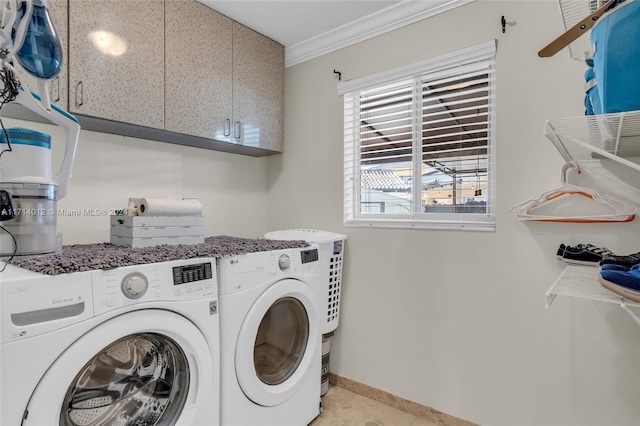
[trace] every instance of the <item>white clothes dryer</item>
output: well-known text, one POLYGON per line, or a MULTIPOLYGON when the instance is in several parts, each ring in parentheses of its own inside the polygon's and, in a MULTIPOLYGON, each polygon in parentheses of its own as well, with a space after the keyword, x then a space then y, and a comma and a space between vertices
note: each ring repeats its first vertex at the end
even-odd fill
POLYGON ((318 247, 313 245, 309 247, 247 254, 218 259, 221 338, 221 424, 228 426, 301 426, 309 424, 319 414, 320 402, 321 326, 319 298, 321 279, 318 268, 318 247))
POLYGON ((216 262, 214 258, 201 258, 57 275, 43 275, 8 265, 2 275, 1 295, 0 372, 1 390, 0 425, 84 425, 219 425, 219 331, 216 262))

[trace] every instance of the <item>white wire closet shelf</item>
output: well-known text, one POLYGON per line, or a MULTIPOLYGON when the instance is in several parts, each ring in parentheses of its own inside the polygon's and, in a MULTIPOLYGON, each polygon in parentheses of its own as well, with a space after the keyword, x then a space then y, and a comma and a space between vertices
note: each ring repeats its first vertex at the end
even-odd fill
POLYGON ((611 160, 640 172, 640 110, 619 113, 577 117, 548 120, 545 124, 544 134, 556 147, 566 162, 573 168, 580 171, 593 167, 597 168, 601 166, 603 160, 611 160))
POLYGON ((545 306, 549 308, 557 296, 568 296, 572 297, 616 304, 620 306, 640 325, 640 318, 630 307, 640 308, 640 303, 632 301, 610 291, 601 285, 598 280, 598 268, 590 266, 567 266, 563 272, 545 294, 546 301, 545 306))
MULTIPOLYGON (((568 30, 587 16, 594 12, 604 3, 603 0, 559 0, 560 9, 565 30, 568 30)), ((584 61, 590 54, 591 49, 589 35, 591 31, 588 31, 569 44, 569 52, 572 59, 580 61, 584 61)))

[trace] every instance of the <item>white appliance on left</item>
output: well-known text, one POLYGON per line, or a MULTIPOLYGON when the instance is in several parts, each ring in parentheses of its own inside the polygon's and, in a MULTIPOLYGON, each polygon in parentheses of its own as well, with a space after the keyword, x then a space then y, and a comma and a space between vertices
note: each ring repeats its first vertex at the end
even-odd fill
POLYGON ((220 361, 217 276, 215 258, 200 258, 49 276, 8 265, 2 275, 1 295, 0 372, 0 425, 185 425, 219 425, 220 361))
POLYGON ((48 13, 46 0, 0 0, 0 111, 5 104, 13 102, 20 104, 46 120, 62 127, 66 134, 65 152, 58 173, 52 174, 51 157, 51 138, 48 134, 24 128, 5 129, 3 124, 0 133, 0 223, 0 255, 23 255, 53 253, 61 250, 61 235, 56 233, 57 202, 66 195, 80 132, 80 125, 77 119, 56 105, 50 103, 47 83, 61 72, 63 64, 62 46, 48 13), (20 69, 37 80, 39 95, 22 86, 18 76, 20 69))

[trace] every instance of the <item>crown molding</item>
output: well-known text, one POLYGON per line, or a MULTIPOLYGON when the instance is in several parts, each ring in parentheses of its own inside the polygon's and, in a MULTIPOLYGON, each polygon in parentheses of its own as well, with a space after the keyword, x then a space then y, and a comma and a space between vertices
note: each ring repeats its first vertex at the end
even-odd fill
POLYGON ((289 67, 371 38, 447 11, 476 0, 405 0, 399 3, 326 32, 312 38, 285 48, 285 67, 289 67))

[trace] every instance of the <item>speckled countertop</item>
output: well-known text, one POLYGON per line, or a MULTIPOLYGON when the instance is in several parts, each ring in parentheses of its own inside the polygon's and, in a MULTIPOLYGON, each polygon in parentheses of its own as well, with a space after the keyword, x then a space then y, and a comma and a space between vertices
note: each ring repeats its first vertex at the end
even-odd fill
POLYGON ((119 246, 106 243, 68 245, 63 247, 62 252, 48 255, 30 256, 18 256, 9 261, 10 264, 39 273, 51 275, 101 269, 111 269, 119 267, 195 258, 210 257, 224 257, 242 254, 291 248, 308 247, 308 243, 300 240, 286 241, 259 239, 249 239, 226 236, 206 237, 205 243, 193 245, 165 245, 143 248, 132 248, 119 246))

